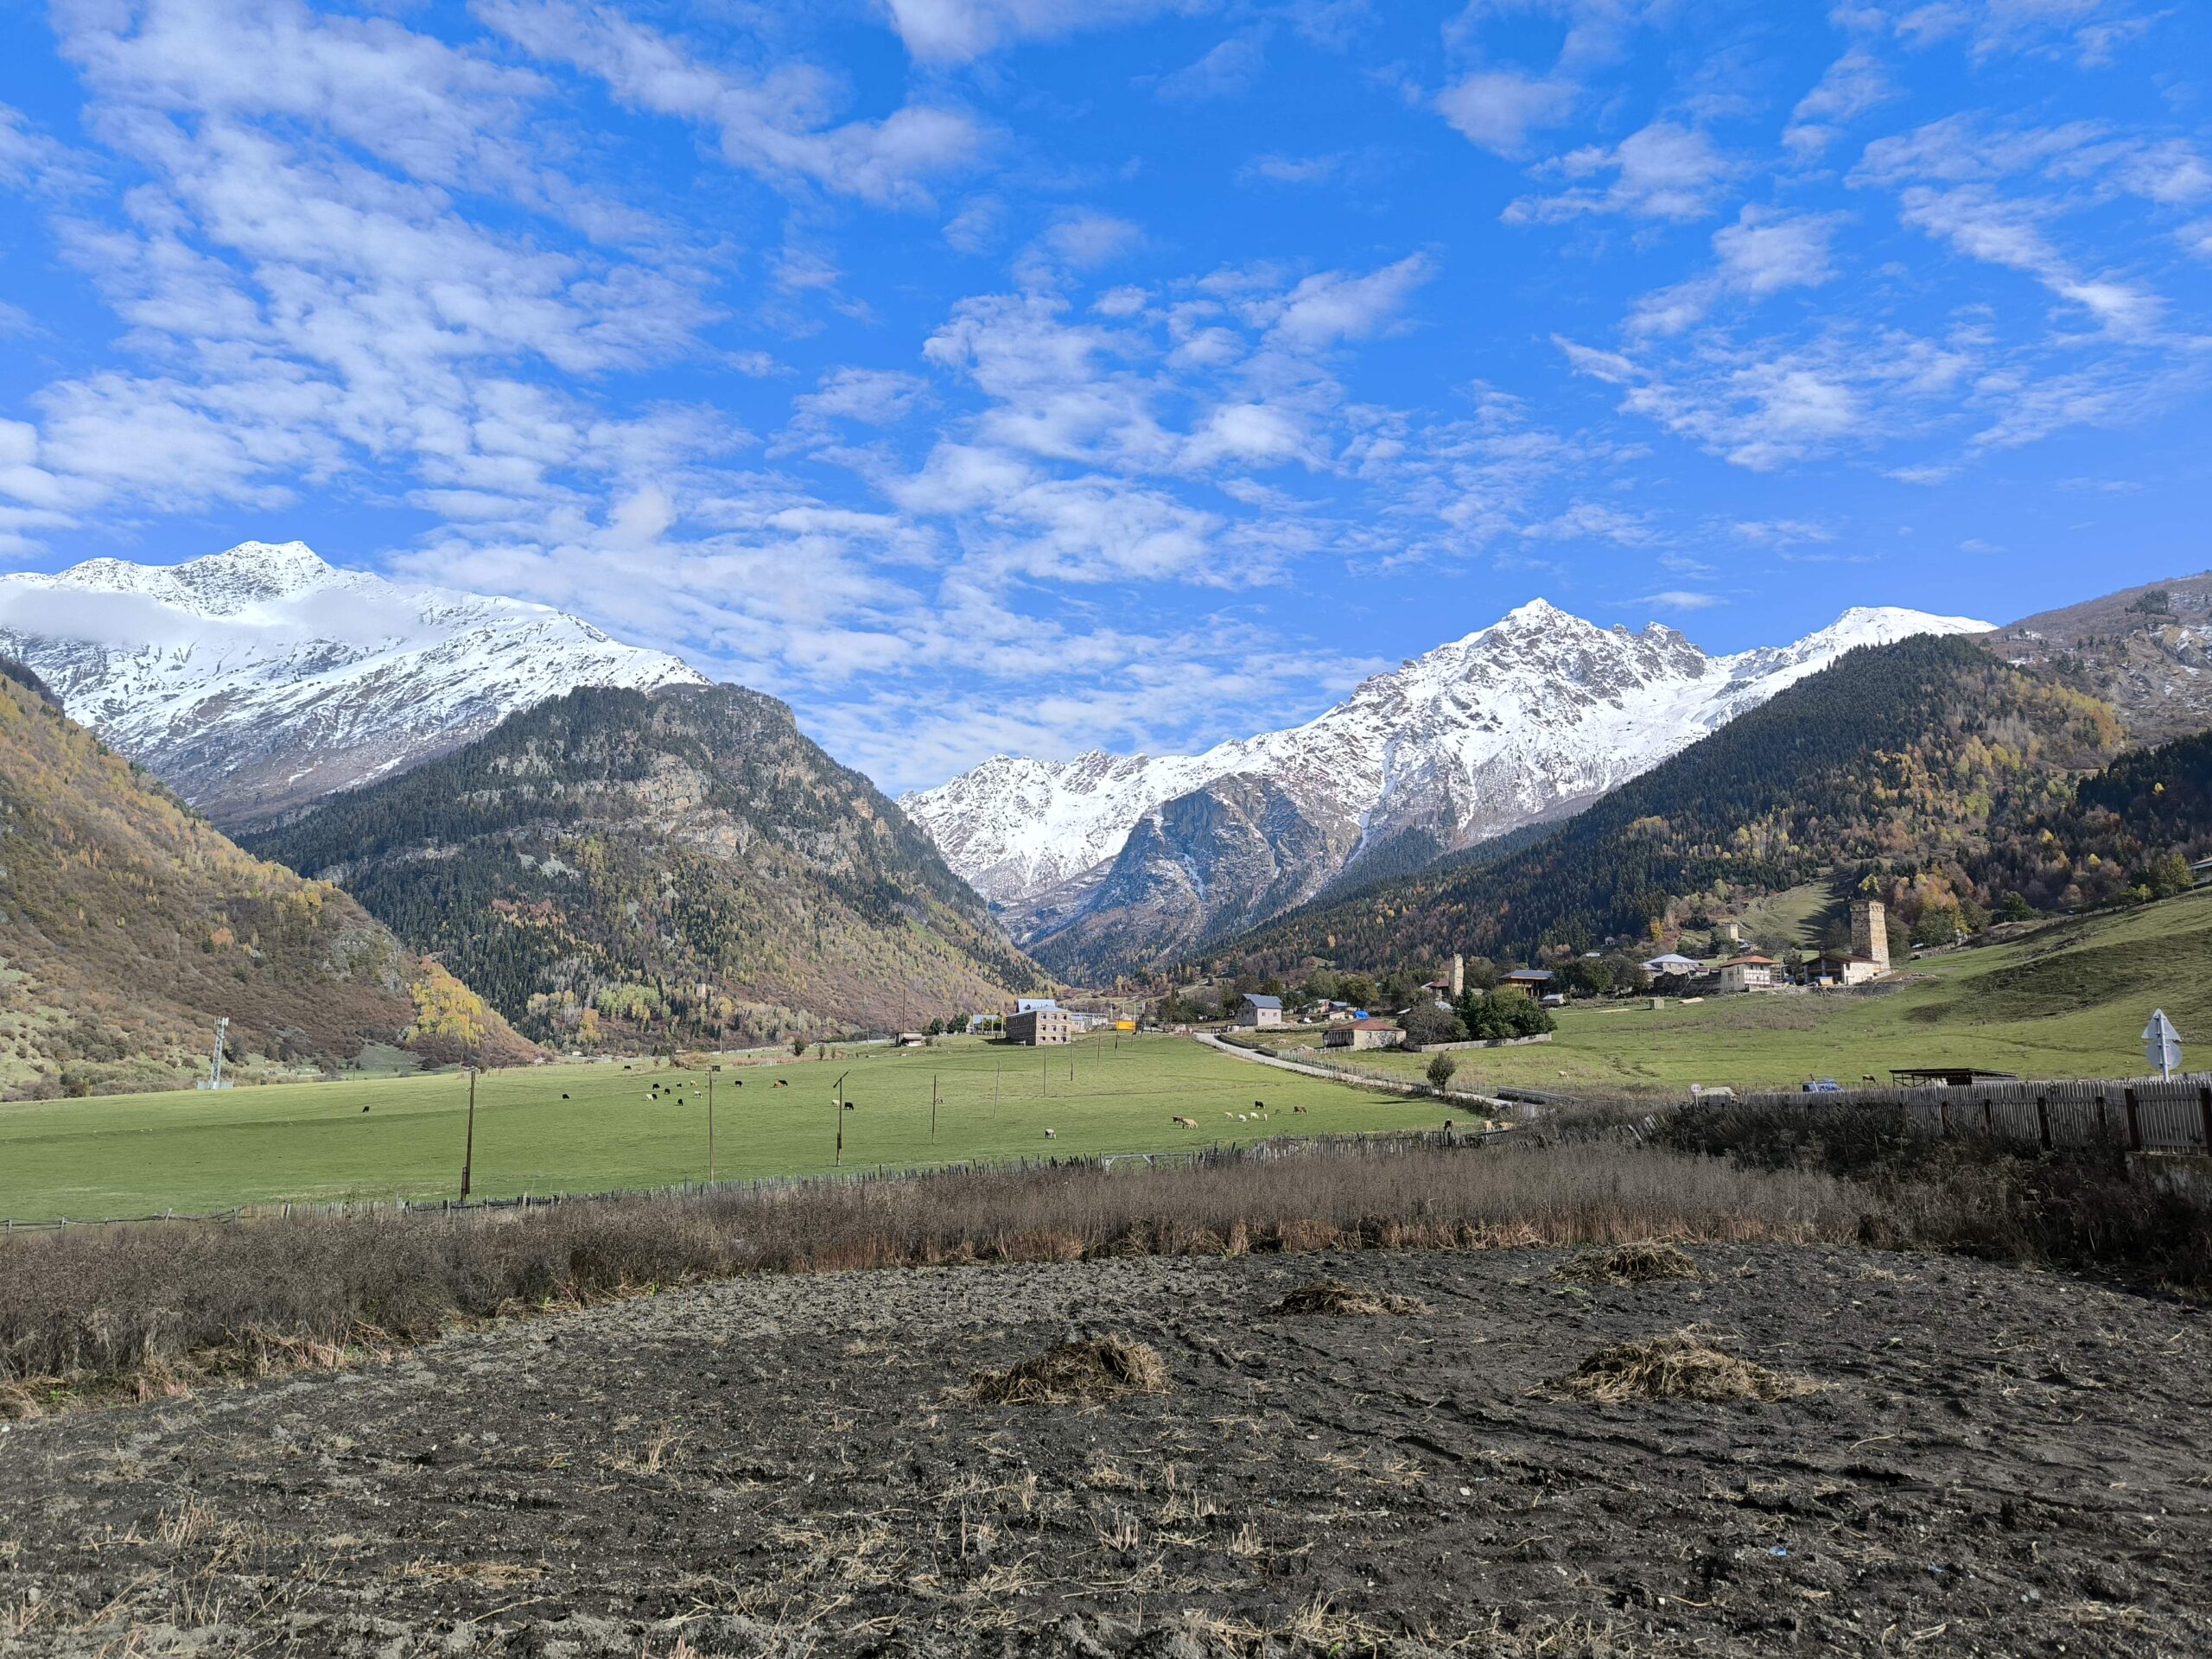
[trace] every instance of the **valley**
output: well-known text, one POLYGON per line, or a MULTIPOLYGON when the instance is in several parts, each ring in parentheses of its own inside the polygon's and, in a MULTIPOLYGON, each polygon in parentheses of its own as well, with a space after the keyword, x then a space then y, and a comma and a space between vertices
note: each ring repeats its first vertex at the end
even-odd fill
MULTIPOLYGON (((1292 1134, 1367 1133, 1435 1127, 1465 1109, 1264 1071, 1173 1036, 1102 1037, 1044 1052, 952 1038, 931 1049, 840 1049, 833 1058, 726 1066, 715 1077, 715 1175, 721 1180, 1195 1149, 1292 1134), (837 1111, 838 1079, 855 1109, 837 1111), (1267 1118, 1252 1116, 1255 1098, 1268 1102, 1267 1118)), ((0 1215, 20 1220, 206 1212, 284 1200, 437 1199, 456 1196, 467 1128, 467 1077, 448 1071, 416 1077, 17 1104, 0 1109, 0 1215)), ((477 1083, 474 1192, 479 1198, 655 1188, 704 1181, 708 1173, 707 1071, 642 1059, 490 1071, 477 1083)))

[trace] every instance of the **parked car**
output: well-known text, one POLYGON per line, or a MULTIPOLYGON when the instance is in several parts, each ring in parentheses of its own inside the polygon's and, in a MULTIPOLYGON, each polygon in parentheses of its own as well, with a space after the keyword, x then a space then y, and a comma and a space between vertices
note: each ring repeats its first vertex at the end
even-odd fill
POLYGON ((1808 1093, 1843 1093, 1842 1087, 1835 1078, 1808 1079, 1802 1086, 1802 1091, 1808 1093))

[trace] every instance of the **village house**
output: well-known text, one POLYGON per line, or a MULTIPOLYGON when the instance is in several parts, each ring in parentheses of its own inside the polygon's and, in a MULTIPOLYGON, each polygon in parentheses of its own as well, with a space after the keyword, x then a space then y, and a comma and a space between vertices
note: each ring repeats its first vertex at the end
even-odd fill
POLYGON ((1394 1047, 1402 1043, 1405 1033, 1401 1028, 1387 1020, 1369 1017, 1332 1027, 1325 1033, 1324 1042, 1326 1047, 1360 1050, 1394 1047))
POLYGON ((1047 1003, 1011 1015, 1005 1022, 1005 1037, 1007 1043, 1022 1046, 1064 1046, 1072 1040, 1073 1023, 1068 1012, 1047 1003))
POLYGON ((1539 1000, 1553 992, 1554 975, 1549 970, 1534 969, 1519 969, 1504 975, 1500 982, 1503 986, 1522 990, 1539 1000))
POLYGON ((1778 988, 1784 982, 1779 963, 1764 956, 1747 955, 1724 961, 1718 966, 1719 987, 1724 992, 1767 991, 1778 988))
POLYGON ((1677 952, 1668 952, 1643 962, 1641 965, 1646 972, 1655 976, 1692 976, 1704 972, 1704 964, 1699 960, 1677 952))
POLYGON ((1281 1027, 1283 1021, 1283 1011, 1281 998, 1271 995, 1244 994, 1235 1017, 1237 1026, 1254 1028, 1281 1027))

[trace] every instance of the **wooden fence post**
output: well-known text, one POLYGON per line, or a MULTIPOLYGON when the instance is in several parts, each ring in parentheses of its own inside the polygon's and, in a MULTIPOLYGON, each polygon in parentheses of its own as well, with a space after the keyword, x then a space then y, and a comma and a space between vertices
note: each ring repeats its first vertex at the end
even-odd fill
POLYGON ((2053 1141, 2048 1108, 2048 1098, 2046 1095, 2039 1094, 2037 1098, 2037 1106, 2040 1143, 2043 1149, 2048 1151, 2052 1150, 2053 1141))
POLYGON ((2138 1105, 2137 1093, 2134 1088, 2129 1087, 2123 1091, 2127 1135, 2127 1150, 2139 1154, 2144 1148, 2138 1105))
POLYGON ((2199 1090, 2201 1128, 2206 1150, 2212 1153, 2212 1085, 2201 1085, 2199 1090))

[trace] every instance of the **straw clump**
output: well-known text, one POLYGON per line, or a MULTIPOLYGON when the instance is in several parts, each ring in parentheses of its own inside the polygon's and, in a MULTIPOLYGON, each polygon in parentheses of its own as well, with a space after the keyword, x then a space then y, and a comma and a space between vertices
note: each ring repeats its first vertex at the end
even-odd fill
POLYGON ((1372 1291, 1328 1278, 1303 1282, 1268 1311, 1278 1315, 1313 1315, 1349 1317, 1417 1316, 1429 1313, 1428 1306, 1418 1299, 1397 1294, 1372 1291))
POLYGON ((1563 1278, 1625 1285, 1668 1281, 1694 1280, 1702 1276, 1694 1259, 1675 1245, 1644 1239, 1581 1251, 1560 1270, 1563 1278))
POLYGON ((1063 1343, 1001 1373, 976 1373, 966 1393, 981 1404, 1084 1405, 1133 1394, 1163 1393, 1168 1382, 1168 1370, 1158 1352, 1147 1344, 1114 1337, 1063 1343))
POLYGON ((1713 1404, 1750 1401, 1777 1402, 1817 1392, 1821 1385, 1810 1378, 1786 1373, 1730 1356, 1704 1343, 1694 1327, 1669 1335, 1614 1344, 1592 1354, 1570 1375, 1552 1380, 1547 1386, 1553 1391, 1603 1404, 1640 1399, 1688 1399, 1713 1404))

